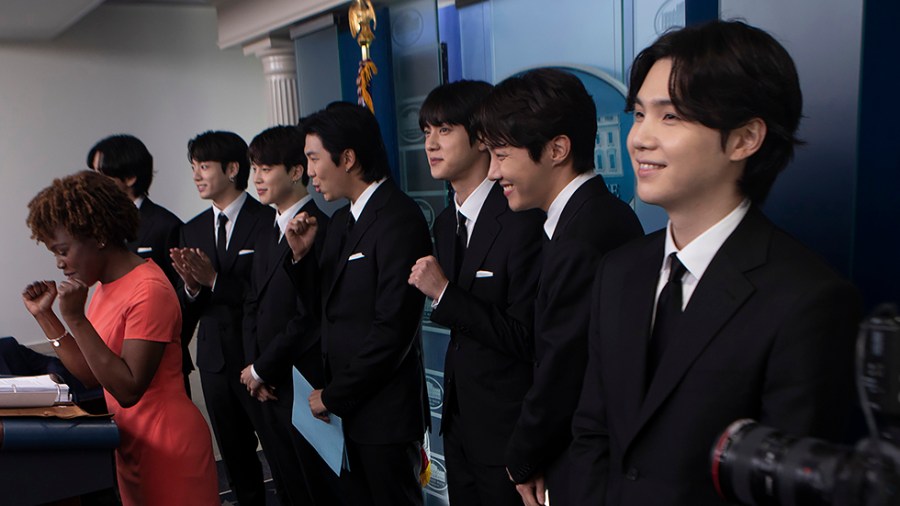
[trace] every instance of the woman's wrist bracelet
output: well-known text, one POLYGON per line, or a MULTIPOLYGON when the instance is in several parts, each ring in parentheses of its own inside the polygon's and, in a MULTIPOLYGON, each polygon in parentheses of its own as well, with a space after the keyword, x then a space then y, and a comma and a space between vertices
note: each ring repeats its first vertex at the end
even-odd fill
POLYGON ((60 336, 54 339, 47 338, 49 342, 50 341, 54 347, 60 347, 60 342, 68 333, 68 331, 64 331, 60 336))

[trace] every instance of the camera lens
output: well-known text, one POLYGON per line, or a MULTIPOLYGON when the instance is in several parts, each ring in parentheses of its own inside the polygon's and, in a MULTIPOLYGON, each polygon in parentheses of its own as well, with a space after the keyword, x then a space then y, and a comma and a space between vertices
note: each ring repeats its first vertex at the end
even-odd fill
POLYGON ((721 496, 728 501, 751 505, 813 506, 832 504, 836 476, 850 456, 849 449, 834 446, 814 438, 798 438, 759 424, 752 420, 745 419, 734 422, 723 432, 712 451, 711 462, 714 485, 721 496))

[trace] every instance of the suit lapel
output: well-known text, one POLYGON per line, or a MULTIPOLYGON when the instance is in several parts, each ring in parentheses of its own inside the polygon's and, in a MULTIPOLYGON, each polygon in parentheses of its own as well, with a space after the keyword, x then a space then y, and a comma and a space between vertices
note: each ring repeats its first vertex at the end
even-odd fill
POLYGON ((228 245, 224 259, 220 261, 222 271, 230 271, 239 252, 246 243, 252 231, 255 227, 258 216, 256 210, 259 208, 253 205, 254 202, 248 195, 239 213, 230 239, 228 245))
MULTIPOLYGON (((552 240, 558 240, 565 230, 568 224, 586 202, 591 198, 600 193, 609 192, 601 175, 597 175, 582 184, 572 195, 562 211, 553 235, 552 240)), ((602 220, 602 217, 597 218, 602 220)))
MULTIPOLYGON (((746 276, 746 272, 765 263, 772 226, 756 209, 752 208, 716 254, 697 286, 684 312, 678 333, 678 339, 663 356, 647 392, 634 433, 639 431, 672 393, 694 362, 720 330, 753 293, 755 288, 746 276)), ((631 443, 629 438, 624 444, 631 443)))
POLYGON ((454 271, 454 265, 455 259, 454 250, 456 237, 455 236, 455 222, 450 220, 455 218, 455 204, 451 202, 447 209, 450 212, 445 212, 438 216, 434 229, 435 243, 436 252, 439 263, 446 276, 451 276, 454 271))
MULTIPOLYGON (((623 379, 617 389, 618 393, 609 395, 621 395, 623 427, 627 430, 635 429, 644 396, 645 386, 647 345, 649 340, 654 302, 659 270, 662 261, 664 245, 664 234, 659 234, 651 242, 644 254, 633 263, 632 267, 625 276, 626 284, 621 296, 621 304, 623 315, 619 320, 621 326, 613 331, 611 337, 614 341, 610 348, 618 357, 609 363, 609 376, 623 379)), ((624 440, 629 442, 633 434, 627 434, 624 440)))
POLYGON ((136 239, 128 244, 129 249, 136 252, 138 248, 149 244, 149 238, 153 223, 154 204, 149 198, 145 198, 139 209, 139 225, 136 239))
MULTIPOLYGON (((290 248, 287 240, 283 238, 276 244, 274 239, 270 233, 266 242, 268 246, 265 252, 266 256, 266 271, 258 290, 262 292, 278 268, 281 267, 290 248)), ((308 203, 301 207, 294 216, 304 211, 314 216, 316 210, 314 201, 311 198, 308 203)))
MULTIPOLYGON (((350 253, 355 251, 360 240, 375 221, 379 211, 389 199, 395 189, 390 179, 386 179, 374 192, 365 206, 359 218, 354 225, 342 248, 338 253, 338 258, 331 285, 326 292, 326 302, 346 267, 350 253)), ((337 232, 341 235, 346 229, 346 220, 344 220, 337 232)), ((352 215, 348 207, 346 216, 348 220, 352 215)), ((332 223, 332 230, 335 228, 332 223)))
POLYGON ((197 232, 197 238, 198 246, 201 251, 207 252, 209 257, 213 264, 216 271, 221 273, 221 268, 216 253, 214 225, 214 214, 211 208, 208 208, 197 223, 200 228, 197 232))
POLYGON ((494 243, 502 227, 497 219, 506 209, 506 202, 501 186, 494 184, 481 209, 473 232, 463 258, 459 276, 458 283, 462 289, 469 290, 474 281, 477 268, 482 264, 484 259, 494 243))

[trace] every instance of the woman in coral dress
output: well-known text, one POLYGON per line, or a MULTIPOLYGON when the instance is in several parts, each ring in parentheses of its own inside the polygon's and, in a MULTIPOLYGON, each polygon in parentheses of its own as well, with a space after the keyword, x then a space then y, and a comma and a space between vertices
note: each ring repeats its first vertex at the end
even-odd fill
POLYGON ((86 171, 54 181, 29 203, 28 224, 35 239, 47 245, 67 279, 57 284, 53 281, 36 281, 25 288, 22 298, 67 368, 86 385, 102 385, 109 408, 120 430, 121 444, 116 453, 119 490, 124 505, 220 505, 210 432, 203 418, 185 392, 182 373, 180 338, 181 316, 176 294, 160 268, 150 260, 146 261, 128 251, 126 243, 134 238, 139 218, 134 204, 106 176, 86 171), (89 286, 97 285, 86 315, 84 309, 89 286), (67 332, 52 306, 56 298, 67 332))

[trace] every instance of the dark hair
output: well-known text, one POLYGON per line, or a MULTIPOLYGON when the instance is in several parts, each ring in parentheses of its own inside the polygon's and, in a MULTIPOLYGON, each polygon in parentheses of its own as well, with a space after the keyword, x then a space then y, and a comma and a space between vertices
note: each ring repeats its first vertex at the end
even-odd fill
POLYGON ((685 118, 721 132, 723 149, 731 131, 757 117, 766 123, 767 132, 761 148, 748 159, 743 174, 738 183, 740 191, 757 204, 764 200, 778 174, 793 157, 794 147, 803 143, 795 136, 802 113, 802 95, 795 65, 787 51, 768 33, 739 21, 714 21, 702 25, 689 27, 667 33, 638 55, 632 67, 626 110, 633 111, 637 94, 652 66, 659 60, 671 59, 672 67, 669 83, 669 95, 676 110, 685 118))
POLYGON ((483 141, 490 147, 509 146, 527 149, 532 160, 538 162, 547 143, 557 136, 566 135, 570 139, 575 172, 584 173, 594 169, 594 151, 597 128, 596 107, 593 100, 577 77, 570 73, 556 69, 544 68, 529 71, 519 76, 510 77, 498 84, 484 100, 477 116, 478 129, 483 141))
POLYGON ((362 168, 362 181, 369 183, 376 181, 389 175, 389 163, 378 123, 375 117, 367 108, 347 102, 333 102, 324 109, 315 113, 302 122, 305 134, 318 136, 321 140, 324 148, 330 155, 333 163, 338 164, 342 153, 351 148, 362 168))
POLYGON ((305 137, 301 129, 297 126, 282 125, 269 128, 254 137, 249 146, 250 161, 255 165, 284 165, 289 172, 293 166, 303 166, 302 181, 304 185, 308 184, 309 178, 307 171, 307 159, 304 152, 305 142, 305 137))
POLYGON ((101 155, 99 165, 96 170, 105 175, 124 181, 132 176, 136 179, 132 189, 137 196, 148 196, 153 177, 153 159, 146 147, 139 139, 131 135, 121 134, 108 137, 100 141, 92 147, 87 156, 87 168, 96 169, 93 165, 95 156, 99 151, 101 155))
POLYGON ((250 169, 250 164, 248 156, 248 147, 245 141, 238 135, 232 132, 224 131, 207 131, 190 140, 187 144, 189 161, 204 162, 217 162, 221 164, 223 172, 227 172, 227 164, 234 162, 238 164, 238 172, 234 181, 237 190, 243 190, 247 188, 250 169))
POLYGON ((437 126, 443 124, 463 126, 468 134, 471 145, 475 143, 478 134, 474 121, 477 110, 484 98, 489 94, 493 87, 489 83, 482 81, 461 80, 436 87, 428 94, 419 111, 419 126, 424 130, 427 125, 437 126))
POLYGON ((99 242, 122 247, 136 238, 139 221, 138 209, 110 178, 93 171, 81 171, 75 174, 61 178, 54 179, 53 183, 39 192, 28 204, 29 213, 26 222, 32 233, 32 238, 47 244, 53 237, 58 228, 63 228, 72 236, 81 240, 94 239, 99 242))

